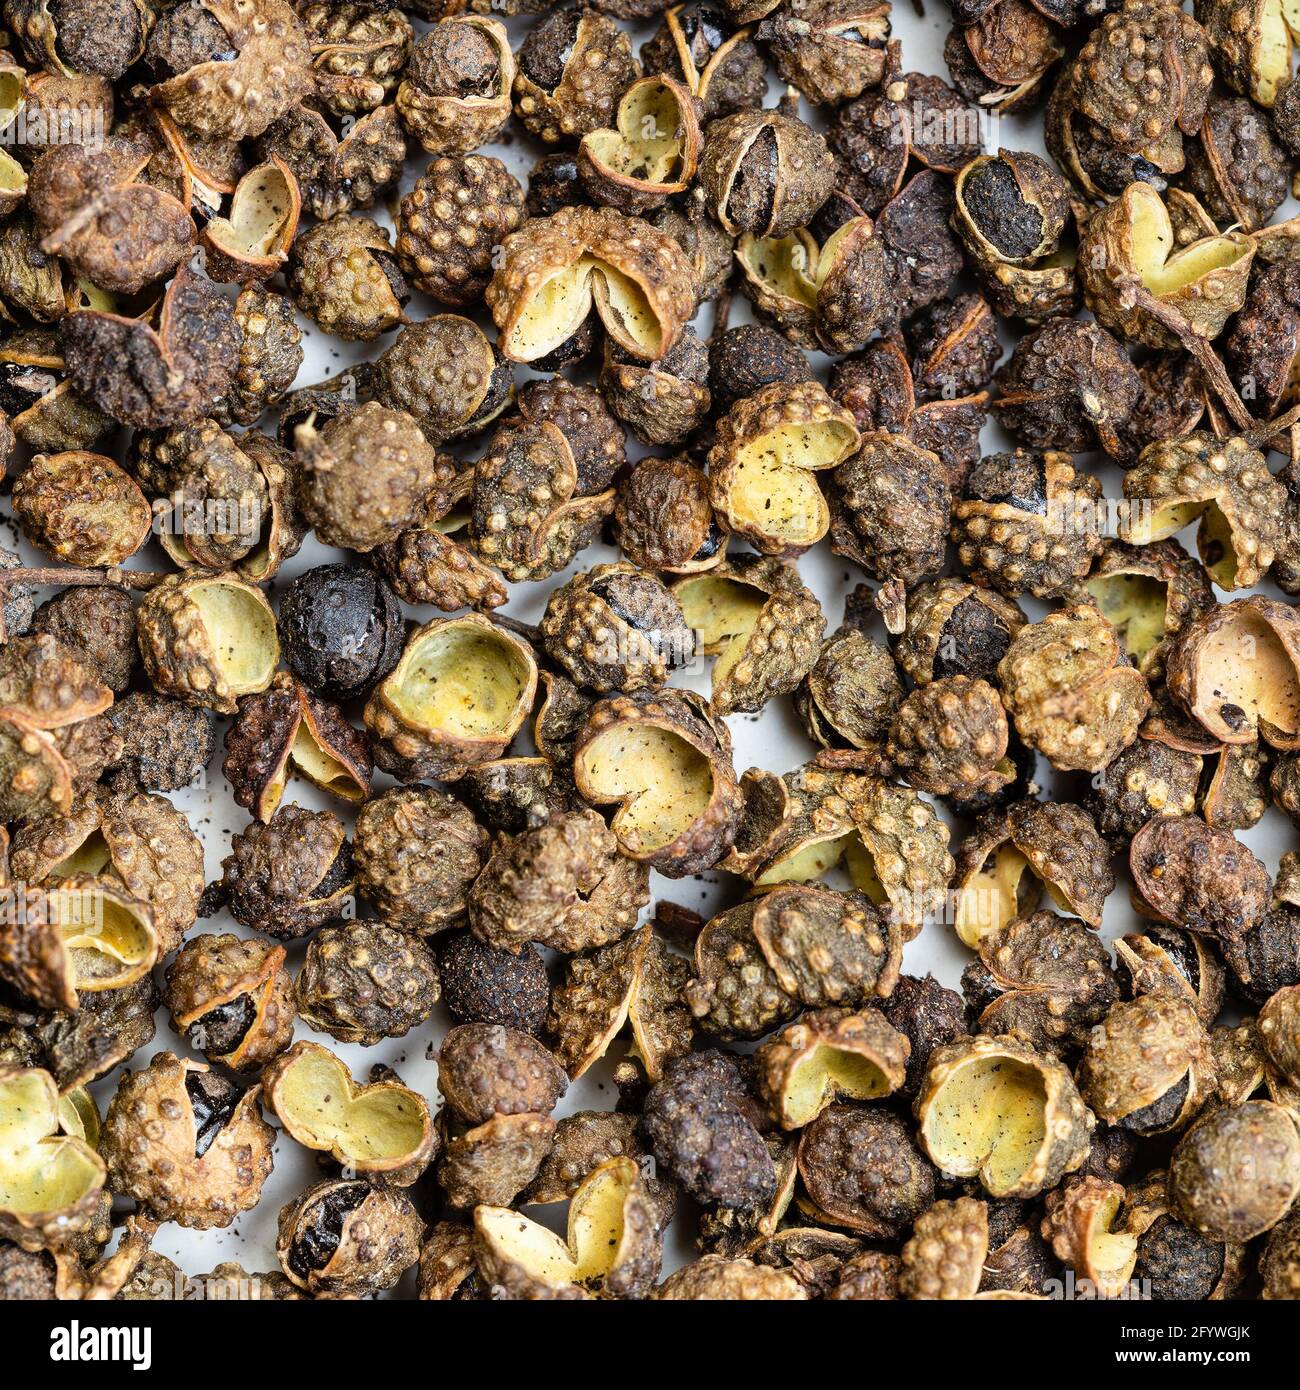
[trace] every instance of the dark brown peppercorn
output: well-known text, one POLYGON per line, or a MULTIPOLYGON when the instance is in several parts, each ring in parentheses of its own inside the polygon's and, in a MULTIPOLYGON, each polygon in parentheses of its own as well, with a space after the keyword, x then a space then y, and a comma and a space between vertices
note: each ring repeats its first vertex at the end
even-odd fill
POLYGON ((292 579, 281 596, 277 624, 285 661, 307 688, 326 699, 343 702, 359 697, 390 672, 400 656, 404 632, 400 606, 388 585, 370 570, 342 564, 319 566, 292 579))
POLYGON ((110 769, 112 785, 118 791, 170 791, 199 783, 216 747, 216 732, 210 711, 152 692, 132 692, 117 701, 107 715, 122 742, 122 750, 110 769))
POLYGON ((492 1024, 538 1036, 542 1031, 550 1004, 550 988, 541 954, 531 944, 518 953, 488 945, 468 931, 449 934, 439 946, 437 956, 445 1004, 456 1023, 492 1024))
POLYGON ((670 1066, 664 1079, 652 1089, 646 1101, 643 1123, 655 1157, 695 1199, 728 1207, 751 1207, 770 1199, 777 1180, 772 1159, 755 1124, 762 1107, 748 1093, 737 1059, 715 1050, 684 1057, 670 1066))
POLYGON ((483 1124, 498 1115, 549 1114, 567 1089, 569 1079, 555 1057, 530 1034, 496 1024, 470 1023, 451 1028, 445 1036, 438 1054, 438 1084, 440 1093, 461 1120, 471 1126, 483 1124))

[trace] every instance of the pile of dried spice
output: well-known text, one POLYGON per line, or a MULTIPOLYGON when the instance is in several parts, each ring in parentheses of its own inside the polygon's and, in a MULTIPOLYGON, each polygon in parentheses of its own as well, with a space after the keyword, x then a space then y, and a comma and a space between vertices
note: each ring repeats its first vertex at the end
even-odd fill
POLYGON ((0 552, 0 1298, 356 1298, 412 1289, 422 1299, 956 1299, 1300 1297, 1300 851, 1267 865, 1239 838, 1264 818, 1300 826, 1300 614, 1282 595, 1300 595, 1300 219, 1276 220, 1300 156, 1291 10, 1273 0, 954 0, 941 75, 908 70, 886 0, 481 0, 4 0, 1 66, 0 337, 0 457, 26 554, 0 552), (152 1245, 166 1223, 206 1233, 258 1211, 279 1268, 182 1270, 152 1245), (729 721, 785 706, 816 751, 796 768, 737 767, 729 721), (239 820, 219 875, 210 877, 186 791, 208 777, 239 820), (437 1050, 437 1091, 333 1051, 399 1040, 437 1050), (296 1146, 319 1175, 275 1213, 261 1199, 276 1156, 296 1146), (299 384, 307 337, 373 345, 328 380, 299 384), (826 613, 799 559, 819 545, 845 572, 843 616, 826 613), (1038 119, 1049 158, 986 141, 989 115, 1038 119), (948 939, 966 965, 947 985, 915 969, 918 937, 948 939), (724 896, 707 920, 670 883, 707 874, 724 896), (572 1107, 588 1072, 611 1079, 605 1108, 572 1107), (522 181, 498 156, 510 144, 536 160, 522 181), (532 592, 535 626, 499 611, 532 592), (331 562, 294 561, 311 533, 331 562), (566 1205, 564 1236, 532 1211, 566 1205), (693 1257, 665 1260, 669 1230, 693 1257))

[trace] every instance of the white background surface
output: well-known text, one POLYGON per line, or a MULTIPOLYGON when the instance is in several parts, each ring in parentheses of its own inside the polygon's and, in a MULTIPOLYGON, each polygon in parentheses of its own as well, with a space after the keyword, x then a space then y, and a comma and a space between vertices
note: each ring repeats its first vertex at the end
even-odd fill
MULTIPOLYGON (((257 1207, 226 1229, 192 1233, 172 1224, 160 1229, 154 1246, 191 1274, 205 1273, 223 1260, 239 1259, 250 1273, 275 1269, 276 1218, 281 1207, 324 1174, 316 1156, 280 1134, 275 1147, 275 1167, 257 1207)), ((405 1037, 370 1049, 341 1045, 298 1024, 296 1038, 313 1037, 338 1052, 361 1078, 376 1061, 388 1064, 437 1106, 436 1065, 430 1058, 450 1020, 441 1006, 427 1023, 405 1037)), ((772 702, 760 716, 731 716, 737 772, 751 766, 784 771, 794 768, 815 751, 801 730, 787 698, 772 702)), ((219 877, 231 834, 248 823, 220 774, 220 747, 209 769, 207 787, 173 794, 205 844, 207 879, 219 877)), ((948 5, 931 0, 927 16, 917 17, 907 0, 895 1, 894 34, 903 42, 903 69, 947 75, 941 55, 949 20, 948 5)), ((797 563, 802 576, 824 605, 828 633, 839 625, 846 593, 865 578, 851 563, 831 555, 825 542, 797 563)), ((953 987, 971 957, 946 927, 932 924, 905 949, 903 970, 914 975, 929 971, 953 987)), ((707 914, 738 899, 744 885, 729 875, 717 873, 673 882, 654 875, 651 892, 707 914)), ((318 381, 353 361, 371 358, 392 340, 392 334, 371 345, 346 344, 324 336, 303 319, 307 356, 297 385, 318 381)), ((532 623, 538 621, 549 592, 572 573, 619 557, 609 547, 595 546, 584 552, 570 572, 539 584, 514 586, 505 612, 532 623)), ((620 1040, 607 1058, 571 1087, 555 1114, 582 1109, 613 1109, 617 1098, 608 1073, 627 1045, 620 1040)), ((1040 111, 1023 118, 989 119, 986 147, 1042 151, 1040 111)), ((1262 823, 1242 837, 1274 872, 1279 854, 1297 843, 1295 832, 1280 814, 1271 810, 1262 823)), ((526 185, 527 171, 543 149, 512 124, 509 144, 486 146, 482 152, 498 154, 526 185)), ((1122 878, 1108 905, 1102 932, 1108 939, 1139 927, 1122 878)), ((344 557, 310 539, 277 579, 275 590, 305 568, 344 557)), ((349 808, 295 778, 285 798, 313 808, 330 807, 351 823, 349 808)), ((690 1212, 670 1236, 665 1270, 691 1257, 690 1212)), ((156 1050, 187 1051, 160 1010, 158 1038, 133 1059, 138 1067, 156 1050)), ((245 932, 224 913, 200 924, 196 930, 245 932)), ((399 191, 407 191, 428 161, 417 152, 409 161, 399 191)), ((438 312, 440 307, 418 294, 407 309, 414 320, 438 312)), ((564 1206, 530 1209, 533 1216, 562 1229, 564 1206)), ((149 568, 169 567, 153 545, 131 564, 149 568)), ((1109 498, 1120 495, 1117 469, 1099 465, 1109 498)), ((673 680, 708 693, 707 670, 673 680)), ((115 1075, 93 1087, 102 1111, 115 1087, 115 1075)), ((747 302, 737 293, 730 320, 733 325, 749 318, 747 302)), ((985 452, 1008 446, 992 425, 986 433, 985 452)), ((630 26, 637 50, 656 25, 630 26)), ((530 22, 511 20, 509 26, 516 49, 530 22)), ((712 308, 706 305, 696 326, 703 337, 711 326, 712 308)), ((290 946, 290 967, 296 972, 305 945, 290 946)), ((409 1272, 396 1294, 410 1297, 415 1281, 409 1272)), ((1081 795, 1078 778, 1061 780, 1072 796, 1081 795)), ((380 207, 368 214, 391 226, 389 212, 380 207)), ((409 610, 422 621, 438 615, 434 609, 409 610)), ((476 458, 484 441, 473 441, 463 456, 476 458)), ((1032 617, 1044 610, 1030 601, 1024 605, 1032 617)), ((23 545, 24 557, 39 564, 40 557, 23 545)), ((780 93, 772 78, 768 104, 780 93)), ((629 438, 631 455, 645 453, 629 438)), ((376 788, 391 784, 377 773, 376 788)))

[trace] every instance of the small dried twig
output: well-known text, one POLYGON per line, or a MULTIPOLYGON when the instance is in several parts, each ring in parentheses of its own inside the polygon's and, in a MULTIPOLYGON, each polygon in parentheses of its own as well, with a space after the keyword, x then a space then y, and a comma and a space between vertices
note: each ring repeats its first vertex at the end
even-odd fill
POLYGON ((541 628, 523 622, 508 615, 495 612, 489 615, 490 621, 536 645, 540 645, 542 638, 541 628))
POLYGON ((111 586, 144 592, 156 587, 172 575, 164 572, 126 570, 116 567, 102 567, 86 568, 50 566, 46 567, 18 567, 0 570, 0 588, 11 588, 16 585, 84 587, 95 586, 111 586))

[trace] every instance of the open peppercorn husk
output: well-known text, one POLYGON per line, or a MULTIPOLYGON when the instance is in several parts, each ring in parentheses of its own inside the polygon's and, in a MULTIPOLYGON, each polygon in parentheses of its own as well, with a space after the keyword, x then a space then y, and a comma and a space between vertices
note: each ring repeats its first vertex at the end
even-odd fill
POLYGON ((1168 205, 1148 183, 1130 183, 1118 198, 1088 220, 1078 252, 1086 303, 1101 323, 1131 341, 1162 348, 1185 346, 1183 336, 1214 339, 1244 302, 1255 244, 1245 232, 1220 233, 1195 200, 1184 194, 1192 216, 1182 215, 1176 229, 1168 205), (1173 327, 1154 311, 1164 310, 1174 321, 1173 327))
POLYGON ((673 239, 638 218, 630 218, 610 208, 564 208, 549 217, 532 219, 505 241, 500 261, 484 295, 498 328, 501 352, 512 361, 532 362, 562 347, 579 329, 593 307, 612 338, 632 356, 650 361, 661 357, 674 345, 694 310, 697 291, 694 276, 673 239))

